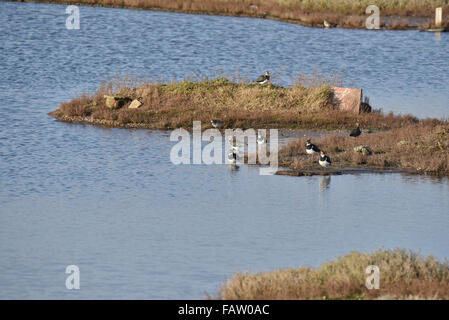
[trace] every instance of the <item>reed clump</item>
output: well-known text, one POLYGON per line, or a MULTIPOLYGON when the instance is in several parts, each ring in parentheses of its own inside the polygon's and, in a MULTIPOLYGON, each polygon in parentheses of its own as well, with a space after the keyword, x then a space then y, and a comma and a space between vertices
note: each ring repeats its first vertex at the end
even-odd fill
MULTIPOLYGON (((411 0, 362 0, 358 1, 348 0, 79 0, 75 1, 69 0, 29 0, 34 2, 70 3, 99 6, 122 7, 138 9, 159 10, 201 14, 210 14, 267 18, 313 26, 322 26, 324 19, 336 24, 340 27, 353 28, 365 28, 366 15, 365 11, 368 5, 378 5, 383 17, 394 16, 410 18, 416 16, 433 18, 435 7, 443 7, 445 12, 449 12, 449 0, 425 0, 421 1, 411 0)), ((401 29, 408 28, 409 22, 400 22, 382 26, 391 29, 401 29)))
POLYGON ((441 262, 433 256, 423 256, 418 253, 401 249, 392 250, 378 250, 370 254, 354 251, 333 261, 324 263, 319 268, 304 267, 276 270, 271 272, 251 273, 236 273, 222 285, 216 298, 221 299, 245 300, 264 299, 385 299, 449 299, 449 264, 447 260, 441 262), (379 289, 367 290, 365 283, 368 276, 365 272, 366 268, 372 265, 378 266, 380 273, 379 289))
MULTIPOLYGON (((345 131, 340 135, 336 135, 312 139, 313 143, 326 152, 332 161, 332 169, 327 170, 355 168, 384 169, 403 169, 418 173, 424 173, 434 175, 449 175, 449 123, 441 121, 428 119, 419 121, 418 123, 392 129, 387 131, 369 133, 363 132, 358 138, 349 137, 345 131), (372 154, 364 154, 354 150, 357 146, 368 146, 372 154)), ((305 149, 306 137, 291 142, 281 149, 279 155, 281 165, 299 171, 320 169, 317 156, 306 155, 305 149)), ((364 124, 360 121, 362 129, 364 124)))

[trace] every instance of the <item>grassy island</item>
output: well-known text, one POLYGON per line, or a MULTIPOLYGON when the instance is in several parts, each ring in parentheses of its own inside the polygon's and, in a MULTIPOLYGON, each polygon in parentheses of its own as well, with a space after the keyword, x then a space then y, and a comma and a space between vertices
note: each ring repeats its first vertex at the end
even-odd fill
MULTIPOLYGON (((434 20, 435 8, 442 7, 446 14, 449 9, 449 0, 427 0, 423 1, 409 0, 400 0, 396 1, 386 0, 362 0, 358 1, 348 0, 30 0, 34 2, 45 2, 65 4, 72 4, 154 10, 158 10, 187 13, 254 17, 272 19, 314 27, 323 27, 325 19, 338 27, 347 28, 365 28, 365 23, 367 16, 365 10, 370 5, 378 5, 381 15, 381 29, 404 29, 431 28, 434 20)), ((449 28, 449 22, 445 21, 444 26, 449 28)))
POLYGON ((222 128, 266 128, 289 129, 338 130, 311 140, 321 149, 325 150, 332 160, 332 167, 323 171, 318 164, 317 157, 305 154, 305 145, 306 137, 290 142, 280 150, 279 159, 281 166, 289 168, 291 175, 302 175, 312 170, 319 170, 323 174, 339 174, 347 169, 362 168, 366 170, 381 170, 402 169, 415 173, 425 173, 435 175, 449 175, 449 124, 446 120, 430 119, 420 120, 410 115, 402 115, 384 114, 379 111, 358 114, 335 109, 332 104, 331 81, 300 78, 296 84, 288 88, 272 85, 259 85, 241 81, 234 82, 223 77, 215 79, 205 79, 196 82, 187 80, 179 82, 165 83, 150 82, 137 85, 134 79, 127 78, 103 83, 95 93, 82 95, 68 102, 61 103, 58 109, 49 114, 62 121, 86 123, 114 127, 162 129, 173 129, 181 127, 191 130, 193 121, 201 121, 204 128, 211 127, 211 119, 220 119, 223 123, 222 128), (348 137, 349 129, 353 129, 358 121, 363 132, 358 138, 348 137))
POLYGON ((245 300, 262 299, 378 299, 449 299, 449 261, 442 263, 433 256, 425 257, 419 254, 401 249, 394 250, 379 250, 370 254, 364 254, 357 252, 352 252, 333 261, 324 263, 319 268, 303 267, 257 273, 237 273, 225 283, 221 287, 216 298, 221 299, 241 299, 245 300), (368 290, 366 286, 366 280, 369 275, 365 273, 367 267, 373 265, 379 267, 379 289, 368 290))

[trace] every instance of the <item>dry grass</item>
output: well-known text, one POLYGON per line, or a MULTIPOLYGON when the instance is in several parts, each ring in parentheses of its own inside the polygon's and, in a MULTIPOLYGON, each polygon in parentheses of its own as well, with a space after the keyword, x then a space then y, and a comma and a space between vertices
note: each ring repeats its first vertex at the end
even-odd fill
MULTIPOLYGON (((313 139, 312 143, 316 144, 320 149, 325 150, 332 160, 332 168, 347 168, 362 167, 388 169, 398 168, 436 175, 449 175, 449 123, 433 120, 425 120, 412 125, 393 129, 385 132, 363 133, 357 139, 346 135, 342 137, 334 136, 313 139), (353 149, 361 145, 369 146, 373 153, 369 155, 363 155, 353 149)), ((305 154, 305 147, 306 137, 290 143, 280 151, 280 164, 299 171, 319 168, 318 157, 305 154)))
MULTIPOLYGON (((78 0, 74 1, 68 0, 54 0, 53 3, 71 3, 117 7, 123 7, 139 9, 160 10, 202 14, 211 14, 267 18, 313 26, 322 26, 323 18, 341 27, 354 28, 365 28, 366 13, 365 15, 366 6, 374 4, 380 8, 381 16, 398 16, 402 17, 421 16, 433 18, 435 8, 440 6, 444 7, 444 13, 449 12, 449 0, 399 0, 395 1, 387 0, 362 0, 358 1, 348 0, 221 0, 78 0)), ((406 23, 403 18, 400 22, 385 27, 391 29, 404 29, 406 23)), ((33 0, 37 2, 51 2, 46 0, 33 0)))
POLYGON ((339 79, 329 80, 318 74, 311 77, 301 76, 296 84, 289 89, 273 85, 261 86, 249 83, 241 79, 234 83, 223 77, 211 80, 204 78, 197 82, 186 80, 181 82, 164 84, 155 82, 145 83, 129 77, 119 77, 107 83, 103 83, 95 94, 89 95, 85 94, 68 102, 62 103, 58 109, 49 114, 63 121, 86 122, 111 126, 142 127, 156 129, 191 128, 193 121, 200 121, 207 127, 212 119, 221 119, 227 128, 302 128, 327 129, 350 128, 357 120, 365 126, 375 129, 396 128, 417 123, 417 119, 412 116, 396 116, 392 114, 384 115, 379 112, 356 114, 334 110, 330 102, 332 93, 331 86, 339 79), (115 94, 141 100, 142 106, 138 109, 128 109, 129 103, 118 109, 109 109, 106 105, 104 94, 111 95, 115 94))
POLYGON ((237 273, 220 287, 217 299, 324 299, 376 299, 449 299, 449 264, 447 260, 442 263, 432 256, 423 257, 419 254, 401 249, 394 250, 379 250, 369 254, 364 254, 357 252, 352 252, 345 256, 323 264, 318 268, 304 267, 258 273, 237 273), (365 269, 372 264, 380 268, 380 288, 376 290, 368 290, 365 285, 366 278, 365 269))

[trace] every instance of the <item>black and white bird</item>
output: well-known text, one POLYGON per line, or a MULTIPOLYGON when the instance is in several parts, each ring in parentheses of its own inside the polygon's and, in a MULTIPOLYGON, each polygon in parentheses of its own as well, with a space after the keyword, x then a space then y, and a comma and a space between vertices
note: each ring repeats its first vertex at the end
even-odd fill
POLYGON ((257 143, 260 144, 265 144, 267 141, 265 137, 259 132, 258 131, 257 143))
POLYGON ((218 128, 222 126, 223 125, 222 121, 218 120, 211 120, 211 123, 214 128, 218 128))
POLYGON ((235 150, 230 150, 228 153, 227 157, 229 162, 229 163, 234 164, 236 163, 237 159, 237 154, 235 150))
POLYGON ((325 168, 331 165, 331 161, 329 157, 326 155, 324 151, 321 151, 319 160, 319 164, 323 167, 325 168))
POLYGON ((354 137, 356 137, 360 135, 361 133, 360 126, 359 128, 359 123, 355 124, 357 125, 357 128, 352 130, 349 135, 349 136, 354 137))
POLYGON ((325 20, 323 22, 324 27, 327 28, 332 28, 336 26, 336 24, 334 24, 325 20))
POLYGON ((270 76, 268 71, 266 71, 265 74, 260 76, 255 80, 253 81, 261 85, 267 84, 270 79, 270 76))
POLYGON ((239 152, 240 148, 241 145, 238 144, 236 140, 235 142, 234 136, 229 136, 229 138, 228 139, 231 146, 232 147, 232 151, 237 152, 239 152))
POLYGON ((316 145, 312 144, 310 139, 309 138, 306 142, 306 153, 309 154, 314 154, 320 152, 320 150, 316 145))

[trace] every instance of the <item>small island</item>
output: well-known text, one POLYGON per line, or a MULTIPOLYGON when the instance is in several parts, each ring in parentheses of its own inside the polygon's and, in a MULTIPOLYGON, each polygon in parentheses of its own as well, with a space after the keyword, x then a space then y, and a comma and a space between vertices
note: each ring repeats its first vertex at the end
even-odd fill
POLYGON ((325 150, 332 160, 332 166, 324 170, 318 165, 316 157, 305 154, 305 144, 308 137, 301 137, 283 146, 279 152, 279 165, 290 170, 283 170, 278 173, 296 176, 316 174, 331 174, 354 173, 354 169, 362 169, 366 172, 391 172, 399 169, 406 172, 444 176, 449 175, 449 123, 442 119, 419 119, 411 115, 384 114, 379 110, 373 110, 366 101, 361 104, 366 106, 357 112, 337 108, 335 104, 335 90, 331 80, 301 79, 294 85, 287 88, 271 84, 261 85, 243 81, 232 82, 225 77, 195 81, 188 80, 169 83, 146 82, 140 84, 134 79, 128 77, 105 82, 91 95, 84 94, 60 105, 58 109, 48 114, 61 121, 83 123, 113 127, 160 129, 191 128, 193 121, 201 121, 205 128, 212 127, 211 119, 220 119, 223 128, 236 128, 312 130, 324 133, 313 141, 321 150, 325 150), (350 137, 348 133, 358 122, 362 129, 359 137, 350 137))

